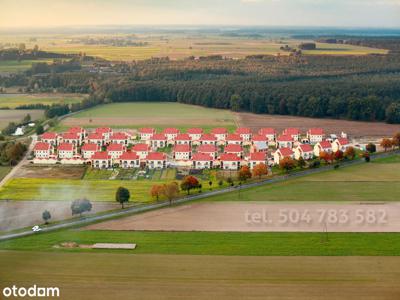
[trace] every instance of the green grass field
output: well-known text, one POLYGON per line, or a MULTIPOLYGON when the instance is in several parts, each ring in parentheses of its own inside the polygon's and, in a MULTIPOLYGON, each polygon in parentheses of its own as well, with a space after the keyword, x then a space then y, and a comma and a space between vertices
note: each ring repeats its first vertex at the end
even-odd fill
MULTIPOLYGON (((192 255, 224 255, 247 256, 372 256, 395 256, 400 255, 400 234, 394 233, 329 233, 327 238, 325 233, 255 233, 223 232, 149 232, 70 230, 65 230, 0 242, 0 250, 22 250, 68 252, 98 252, 98 250, 77 248, 54 248, 53 246, 65 242, 74 242, 85 245, 102 242, 113 243, 137 243, 138 247, 134 252, 138 254, 169 254, 192 255)), ((132 250, 120 250, 124 253, 130 253, 132 250)), ((114 252, 111 250, 106 250, 102 252, 114 252)))
POLYGON ((11 168, 12 167, 0 166, 0 181, 10 172, 11 168))
POLYGON ((69 104, 78 103, 83 100, 83 96, 76 95, 42 94, 44 95, 38 94, 29 95, 25 94, 0 94, 0 107, 7 107, 11 109, 14 109, 20 106, 24 105, 41 104, 46 105, 50 105, 55 103, 60 104, 69 104))
POLYGON ((9 61, 0 61, 0 74, 3 73, 15 73, 25 71, 29 69, 32 65, 33 63, 46 62, 51 62, 51 60, 26 60, 20 61, 13 60, 9 61))
POLYGON ((177 127, 183 130, 192 127, 201 127, 207 130, 212 128, 221 126, 233 130, 235 127, 235 114, 226 110, 213 109, 177 103, 165 102, 143 103, 145 102, 136 102, 132 103, 120 103, 98 106, 80 113, 74 115, 62 121, 60 125, 57 129, 61 131, 69 127, 77 125, 86 127, 109 126, 116 128, 139 128, 149 126, 159 129, 167 127, 177 127))
MULTIPOLYGON (((400 165, 398 156, 395 157, 357 166, 348 167, 337 170, 329 171, 283 182, 250 189, 243 192, 241 197, 241 201, 374 201, 378 202, 385 201, 399 201, 398 196, 400 192, 400 165)), ((217 197, 211 197, 203 201, 232 201, 238 197, 232 197, 232 194, 225 194, 217 197)))

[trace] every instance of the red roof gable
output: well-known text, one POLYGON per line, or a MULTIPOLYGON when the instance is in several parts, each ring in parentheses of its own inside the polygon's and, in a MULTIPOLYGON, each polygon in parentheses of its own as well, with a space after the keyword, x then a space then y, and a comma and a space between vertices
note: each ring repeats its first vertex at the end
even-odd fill
POLYGON ((323 141, 318 144, 324 149, 328 149, 332 148, 332 146, 330 142, 328 141, 323 141))
POLYGON ((112 140, 124 140, 128 138, 127 134, 122 132, 117 132, 119 133, 115 133, 109 138, 112 140))
POLYGON ((166 160, 166 155, 165 153, 155 152, 151 152, 153 153, 149 153, 146 158, 148 160, 157 160, 161 161, 162 160, 166 160))
POLYGON ((58 147, 58 151, 73 151, 74 147, 73 144, 65 143, 61 143, 58 147))
POLYGON ((201 153, 201 152, 204 153, 212 153, 217 152, 217 147, 214 145, 206 144, 208 145, 202 145, 198 146, 197 151, 201 153))
POLYGON ((224 148, 224 152, 229 152, 238 153, 243 152, 243 148, 239 145, 233 144, 229 144, 224 148))
POLYGON ((176 152, 191 152, 191 147, 188 145, 175 145, 173 151, 176 152))
POLYGON ((235 133, 240 135, 241 134, 250 134, 252 133, 250 128, 246 128, 242 127, 243 128, 237 128, 235 132, 235 133))
POLYGON ((99 147, 98 146, 97 144, 92 143, 88 143, 84 145, 83 145, 81 149, 83 151, 97 151, 99 147))
POLYGON ((276 135, 276 133, 275 129, 271 128, 261 128, 258 133, 260 134, 258 135, 276 135))
POLYGON ((242 141, 242 139, 239 135, 235 134, 229 134, 226 139, 226 141, 242 141))
POLYGON ((100 160, 107 160, 112 158, 108 155, 108 153, 106 152, 96 152, 96 153, 92 155, 91 159, 100 160))
POLYGON ((78 140, 79 138, 78 133, 74 133, 66 132, 68 133, 63 133, 62 136, 63 139, 70 140, 78 140))
POLYGON ((92 133, 88 135, 88 139, 91 140, 103 140, 104 138, 102 134, 100 133, 92 133))
POLYGON ((254 135, 252 139, 253 141, 258 142, 266 142, 268 141, 268 137, 267 139, 266 135, 254 135))
POLYGON ((298 135, 300 134, 300 130, 297 128, 288 128, 284 130, 284 135, 298 135))
POLYGON ((308 132, 308 134, 313 135, 324 135, 324 130, 321 128, 310 128, 308 132))
POLYGON ((232 153, 223 153, 225 154, 221 154, 220 159, 222 161, 240 161, 240 159, 236 154, 232 153))
POLYGON ((190 134, 203 134, 203 129, 201 128, 191 128, 187 130, 187 133, 190 134))
POLYGON ((166 138, 165 134, 154 134, 151 138, 152 141, 166 141, 167 138, 166 138))
POLYGON ((203 153, 195 153, 192 158, 193 161, 213 161, 213 157, 211 155, 203 153))
POLYGON ((211 131, 212 134, 227 134, 228 132, 226 128, 213 128, 211 131))
POLYGON ((101 128, 96 128, 95 131, 97 133, 103 134, 107 133, 111 133, 112 131, 112 129, 108 127, 99 127, 101 128))
POLYGON ((146 134, 154 134, 156 132, 154 128, 141 128, 140 130, 139 128, 139 133, 146 134))
POLYGON ((39 142, 35 144, 34 150, 37 151, 37 150, 41 151, 45 151, 50 149, 51 147, 51 145, 47 143, 43 142, 39 142))
POLYGON ((76 134, 84 132, 84 129, 80 127, 71 127, 73 128, 69 128, 67 132, 72 133, 78 133, 76 134))
POLYGON ((281 148, 278 150, 276 150, 280 152, 283 157, 287 157, 293 155, 293 153, 292 149, 288 148, 281 148))
POLYGON ((281 135, 283 136, 279 136, 277 139, 278 142, 292 142, 293 140, 293 138, 291 136, 287 135, 281 135))
POLYGON ((200 139, 200 141, 215 141, 218 139, 214 136, 216 135, 210 134, 203 134, 200 139))
POLYGON ((124 151, 125 147, 123 146, 125 145, 119 144, 112 143, 114 144, 110 144, 107 148, 107 151, 124 151))
POLYGON ((134 152, 124 152, 119 158, 119 159, 124 160, 138 160, 139 158, 139 156, 134 152))
POLYGON ((180 132, 181 131, 176 128, 165 128, 162 133, 167 134, 179 134, 180 132))
POLYGON ((132 147, 132 151, 137 152, 148 152, 150 148, 149 145, 145 144, 137 144, 132 147))
POLYGON ((313 147, 311 145, 307 144, 303 144, 299 145, 299 146, 302 152, 313 152, 313 147))
POLYGON ((57 138, 57 134, 53 132, 48 132, 44 133, 41 137, 43 139, 48 140, 52 140, 57 138))
POLYGON ((255 152, 250 154, 250 160, 253 161, 261 161, 265 162, 267 157, 265 152, 255 152))
POLYGON ((192 140, 190 136, 188 135, 190 134, 179 134, 175 139, 175 141, 190 141, 192 140))
POLYGON ((343 146, 343 145, 347 145, 350 144, 348 139, 344 138, 338 138, 337 141, 339 144, 343 146))

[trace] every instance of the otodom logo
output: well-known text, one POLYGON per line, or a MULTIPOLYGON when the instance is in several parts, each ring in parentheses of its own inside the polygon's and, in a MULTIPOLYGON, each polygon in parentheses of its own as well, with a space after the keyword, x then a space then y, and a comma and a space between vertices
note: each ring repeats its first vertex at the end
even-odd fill
POLYGON ((3 292, 3 296, 7 298, 12 297, 49 297, 47 298, 54 297, 60 297, 60 291, 58 287, 38 287, 37 285, 33 285, 33 286, 28 288, 22 287, 18 287, 14 285, 11 287, 5 287, 2 292, 3 292))

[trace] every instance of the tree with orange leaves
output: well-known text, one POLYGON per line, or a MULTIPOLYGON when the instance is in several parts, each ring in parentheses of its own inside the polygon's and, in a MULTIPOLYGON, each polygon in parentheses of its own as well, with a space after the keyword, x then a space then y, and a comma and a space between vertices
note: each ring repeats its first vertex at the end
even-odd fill
POLYGON ((296 164, 295 160, 294 160, 290 157, 284 157, 284 158, 280 160, 279 164, 280 168, 286 170, 286 172, 288 172, 292 169, 295 168, 296 164))
POLYGON ((262 176, 268 174, 268 170, 267 166, 263 163, 261 163, 256 165, 255 165, 253 169, 253 176, 257 176, 261 179, 262 176))
POLYGON ((164 186, 162 185, 153 185, 150 191, 150 193, 151 197, 156 198, 157 201, 159 201, 159 198, 163 193, 164 186))
POLYGON ((385 153, 387 150, 387 149, 392 148, 392 144, 393 145, 391 140, 386 138, 384 139, 382 139, 381 144, 380 142, 381 147, 385 149, 385 153))
POLYGON ((188 192, 187 193, 188 195, 190 194, 190 190, 196 188, 197 188, 201 185, 200 184, 197 178, 193 176, 187 176, 182 180, 181 185, 181 189, 188 192))
POLYGON ((345 150, 344 155, 345 157, 349 159, 354 159, 356 154, 355 149, 353 147, 349 147, 345 150))
POLYGON ((246 180, 251 178, 252 176, 252 174, 249 167, 247 166, 242 166, 238 173, 238 176, 239 180, 243 181, 247 181, 246 180))

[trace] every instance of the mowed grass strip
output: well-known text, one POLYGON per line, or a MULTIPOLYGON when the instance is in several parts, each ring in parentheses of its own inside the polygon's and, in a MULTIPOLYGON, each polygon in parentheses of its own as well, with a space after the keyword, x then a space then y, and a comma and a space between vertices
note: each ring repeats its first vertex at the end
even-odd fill
POLYGON ((11 167, 1 166, 0 167, 0 180, 1 180, 11 171, 11 167))
MULTIPOLYGON (((71 248, 54 248, 54 246, 64 242, 75 242, 79 244, 110 243, 136 243, 138 246, 134 253, 149 254, 176 254, 199 255, 226 255, 249 256, 396 256, 400 255, 400 234, 394 233, 276 233, 197 232, 151 232, 107 231, 64 230, 56 232, 39 234, 32 236, 0 242, 0 250, 64 251, 73 252, 97 252, 91 249, 71 248)), ((120 251, 129 254, 132 251, 120 251)), ((107 250, 103 252, 114 252, 107 250)))

